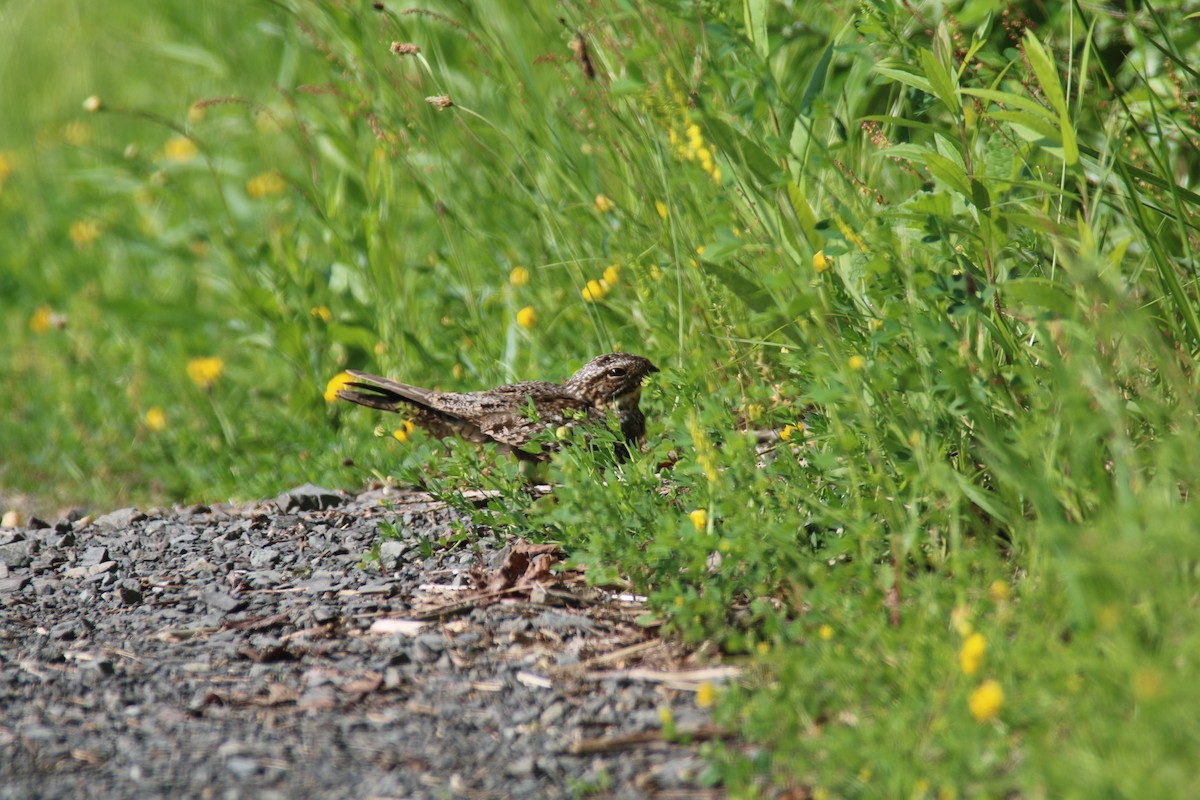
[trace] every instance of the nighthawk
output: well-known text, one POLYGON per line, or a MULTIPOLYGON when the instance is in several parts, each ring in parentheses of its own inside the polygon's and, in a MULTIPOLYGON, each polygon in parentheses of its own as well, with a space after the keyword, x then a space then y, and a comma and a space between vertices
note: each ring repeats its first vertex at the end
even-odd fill
MULTIPOLYGON (((540 432, 582 422, 602 422, 613 412, 628 443, 634 444, 645 435, 645 418, 639 406, 643 378, 660 370, 643 356, 612 352, 592 359, 563 384, 531 380, 477 392, 437 392, 350 369, 349 374, 363 382, 353 382, 337 393, 341 399, 372 408, 407 413, 412 421, 439 437, 456 435, 474 443, 494 443, 522 460, 546 460, 548 453, 532 453, 524 449, 540 432)), ((626 456, 625 447, 618 446, 618 457, 626 456)))

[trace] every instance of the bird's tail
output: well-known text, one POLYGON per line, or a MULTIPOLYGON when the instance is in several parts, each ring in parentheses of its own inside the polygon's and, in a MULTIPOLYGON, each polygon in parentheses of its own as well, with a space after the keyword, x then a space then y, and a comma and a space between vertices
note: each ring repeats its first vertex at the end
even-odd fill
POLYGON ((357 371, 349 370, 350 375, 370 382, 351 382, 345 385, 349 388, 338 390, 337 398, 364 406, 385 411, 400 412, 415 407, 419 409, 429 409, 424 397, 428 394, 426 390, 393 381, 389 379, 357 371))

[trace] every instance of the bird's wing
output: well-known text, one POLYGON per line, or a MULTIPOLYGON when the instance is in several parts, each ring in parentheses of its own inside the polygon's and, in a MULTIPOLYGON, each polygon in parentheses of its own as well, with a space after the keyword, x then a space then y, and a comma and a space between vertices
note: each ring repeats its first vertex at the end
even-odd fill
POLYGON ((490 394, 495 395, 495 407, 485 410, 477 420, 480 430, 498 442, 517 448, 523 447, 544 430, 577 421, 581 417, 591 418, 596 413, 584 401, 564 391, 560 385, 546 382, 525 382, 499 387, 490 394), (537 409, 537 415, 531 416, 527 410, 532 399, 537 409))

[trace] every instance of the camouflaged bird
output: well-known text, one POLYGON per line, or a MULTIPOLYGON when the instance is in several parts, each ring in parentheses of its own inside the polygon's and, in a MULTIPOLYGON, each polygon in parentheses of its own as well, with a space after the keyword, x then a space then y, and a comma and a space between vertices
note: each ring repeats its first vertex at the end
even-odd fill
MULTIPOLYGON (((612 353, 595 357, 564 383, 530 381, 504 385, 483 392, 437 392, 350 369, 347 373, 362 381, 346 384, 354 390, 339 390, 338 398, 372 408, 397 412, 409 411, 412 421, 438 437, 457 436, 474 443, 495 443, 521 460, 546 460, 548 453, 531 453, 522 449, 542 432, 585 421, 603 422, 611 411, 618 420, 623 437, 632 445, 645 435, 645 418, 639 406, 643 378, 660 370, 645 357, 622 353, 612 353), (531 403, 535 413, 528 413, 531 403)), ((618 446, 618 457, 626 457, 625 448, 618 446)))

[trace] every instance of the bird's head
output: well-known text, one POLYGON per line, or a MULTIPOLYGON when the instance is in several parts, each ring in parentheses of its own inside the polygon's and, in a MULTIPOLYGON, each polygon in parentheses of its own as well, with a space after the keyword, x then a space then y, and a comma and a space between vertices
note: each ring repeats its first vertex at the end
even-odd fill
POLYGON ((610 353, 593 358, 569 379, 565 385, 572 392, 597 408, 612 406, 623 408, 636 406, 640 398, 642 381, 646 376, 659 370, 652 362, 641 356, 623 353, 610 353))

